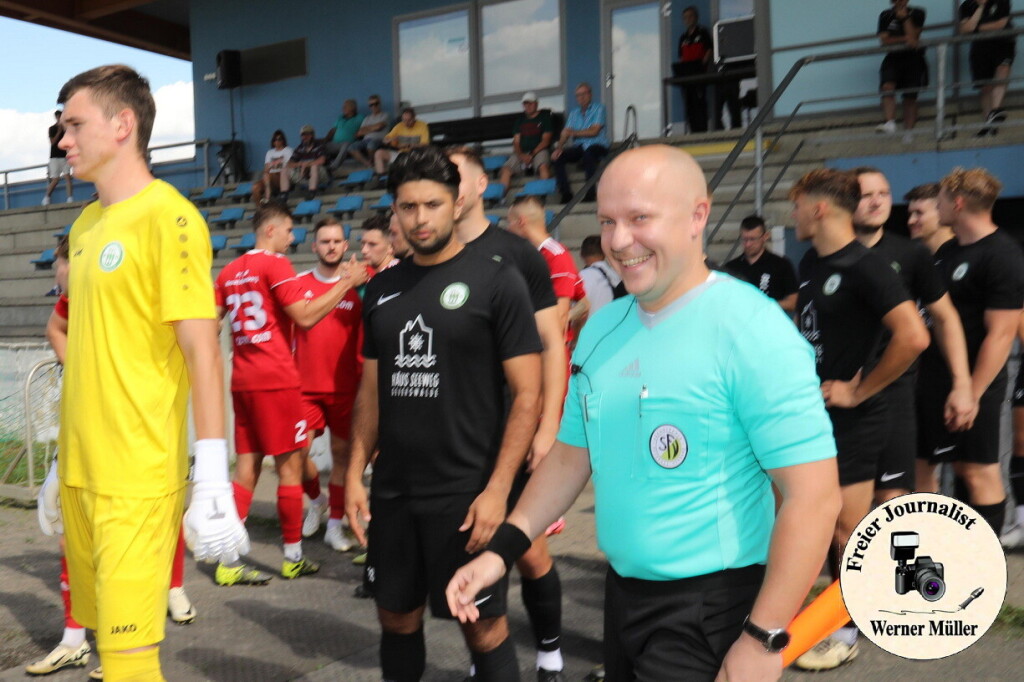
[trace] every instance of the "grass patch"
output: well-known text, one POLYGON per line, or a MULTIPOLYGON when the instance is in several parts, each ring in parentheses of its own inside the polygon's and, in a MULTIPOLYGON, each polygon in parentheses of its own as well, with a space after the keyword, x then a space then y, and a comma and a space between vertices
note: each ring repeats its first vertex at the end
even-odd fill
POLYGON ((999 613, 995 621, 995 625, 999 627, 1009 634, 1019 637, 1024 637, 1024 608, 1019 607, 1007 604, 1004 604, 999 613))
MULTIPOLYGON (((0 436, 0 476, 5 473, 13 460, 23 454, 24 448, 22 439, 6 435, 8 436, 0 436)), ((34 479, 38 485, 46 476, 47 454, 53 451, 55 447, 55 442, 33 443, 34 465, 34 479)), ((26 483, 28 479, 28 470, 27 457, 22 455, 7 481, 0 482, 14 485, 26 483)))

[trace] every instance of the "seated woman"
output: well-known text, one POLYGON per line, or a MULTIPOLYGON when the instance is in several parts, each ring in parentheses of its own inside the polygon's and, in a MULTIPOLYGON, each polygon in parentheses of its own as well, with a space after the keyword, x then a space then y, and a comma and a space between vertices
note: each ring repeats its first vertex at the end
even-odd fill
POLYGON ((281 171, 285 168, 293 153, 292 147, 288 147, 284 132, 280 129, 273 132, 271 140, 271 147, 266 153, 261 182, 254 185, 253 190, 253 201, 259 204, 265 203, 272 197, 275 192, 286 193, 290 190, 289 174, 281 171))

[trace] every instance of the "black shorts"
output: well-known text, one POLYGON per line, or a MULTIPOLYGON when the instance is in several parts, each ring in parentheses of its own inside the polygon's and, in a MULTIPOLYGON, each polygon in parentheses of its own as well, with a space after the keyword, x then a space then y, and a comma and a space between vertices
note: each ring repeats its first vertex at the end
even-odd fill
POLYGON ((1024 355, 1021 356, 1018 367, 1012 395, 1012 408, 1019 408, 1024 407, 1024 355))
POLYGON ((605 681, 610 682, 664 682, 668 680, 713 681, 729 648, 742 633, 742 625, 760 589, 765 569, 761 564, 700 576, 672 581, 652 581, 620 577, 611 567, 606 575, 604 638, 605 681))
POLYGON ((969 59, 972 78, 977 88, 987 84, 978 82, 994 79, 997 68, 1002 65, 1011 65, 1015 57, 1015 40, 991 40, 972 43, 969 54, 969 59))
POLYGON ((908 372, 887 387, 883 392, 887 405, 887 433, 886 442, 879 458, 876 472, 875 489, 892 489, 915 490, 915 464, 917 449, 917 431, 915 401, 916 372, 908 372))
MULTIPOLYGON (((370 536, 366 572, 376 603, 380 608, 397 613, 410 613, 428 602, 434 618, 452 618, 445 596, 447 585, 456 570, 474 557, 464 550, 471 533, 458 531, 476 495, 462 495, 437 498, 411 498, 371 499, 372 518, 368 530, 370 536)), ((482 592, 476 597, 482 620, 506 614, 507 577, 482 592)))
POLYGON ((846 486, 862 482, 875 480, 881 455, 886 445, 888 419, 886 412, 887 402, 884 395, 877 395, 855 408, 851 409, 834 408, 827 410, 832 422, 837 449, 837 459, 840 486, 846 486))
POLYGON ((918 399, 918 458, 925 459, 933 464, 956 461, 964 461, 985 464, 997 463, 999 459, 999 446, 1001 413, 1008 383, 1007 373, 1005 367, 997 376, 979 401, 979 410, 973 426, 968 432, 951 433, 945 428, 943 411, 946 397, 950 389, 948 376, 919 382, 918 399))
MULTIPOLYGON (((897 90, 927 87, 929 80, 927 63, 922 55, 915 53, 906 54, 890 53, 884 58, 879 71, 880 79, 880 87, 888 83, 894 83, 897 90)), ((903 99, 915 99, 919 94, 915 92, 903 93, 903 99)))
POLYGON ((508 512, 512 511, 518 502, 526 486, 530 479, 531 474, 528 471, 525 463, 520 469, 513 481, 510 490, 507 506, 508 512))

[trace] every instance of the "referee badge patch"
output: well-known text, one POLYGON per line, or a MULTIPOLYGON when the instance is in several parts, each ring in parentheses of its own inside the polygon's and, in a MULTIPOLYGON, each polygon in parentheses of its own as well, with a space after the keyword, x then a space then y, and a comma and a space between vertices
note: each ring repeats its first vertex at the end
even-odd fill
POLYGON ((839 273, 835 273, 828 278, 825 282, 822 290, 825 295, 832 295, 837 291, 841 283, 841 276, 839 273))
POLYGON ((968 269, 968 263, 964 262, 957 266, 954 270, 951 277, 953 281, 958 281, 962 280, 967 273, 968 269))
POLYGON ((121 243, 117 241, 112 241, 102 248, 99 258, 99 267, 106 272, 111 272, 115 270, 122 264, 124 257, 124 249, 121 243))
POLYGON ((461 282, 456 282, 447 286, 442 292, 440 298, 440 303, 445 309, 454 310, 460 308, 469 299, 469 289, 467 285, 461 282))
POLYGON ((672 425, 666 424, 656 428, 650 437, 649 446, 651 456, 660 467, 667 469, 674 469, 680 466, 686 458, 688 451, 688 446, 684 435, 681 430, 672 425))

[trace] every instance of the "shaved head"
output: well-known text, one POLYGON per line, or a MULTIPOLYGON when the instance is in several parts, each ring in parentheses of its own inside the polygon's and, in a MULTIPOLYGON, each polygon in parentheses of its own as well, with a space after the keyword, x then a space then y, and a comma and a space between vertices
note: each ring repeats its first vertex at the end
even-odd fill
POLYGON ((691 155, 679 149, 663 145, 650 145, 627 151, 612 161, 603 173, 598 189, 598 215, 602 229, 602 245, 610 263, 622 276, 628 291, 635 295, 645 309, 652 312, 671 302, 707 277, 701 238, 710 212, 710 202, 704 172, 691 155))

